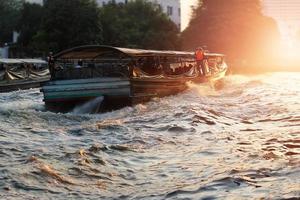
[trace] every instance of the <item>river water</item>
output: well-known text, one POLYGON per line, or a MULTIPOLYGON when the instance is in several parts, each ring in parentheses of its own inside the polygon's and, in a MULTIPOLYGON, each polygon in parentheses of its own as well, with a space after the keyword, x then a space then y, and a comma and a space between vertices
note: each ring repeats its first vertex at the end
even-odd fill
POLYGON ((190 85, 190 89, 183 93, 173 96, 154 100, 146 104, 129 107, 109 113, 92 115, 76 112, 65 114, 57 114, 45 111, 41 94, 38 89, 0 94, 0 199, 177 199, 257 199, 261 198, 276 199, 300 198, 300 73, 273 73, 250 77, 236 75, 225 77, 223 90, 214 90, 208 85, 190 85))

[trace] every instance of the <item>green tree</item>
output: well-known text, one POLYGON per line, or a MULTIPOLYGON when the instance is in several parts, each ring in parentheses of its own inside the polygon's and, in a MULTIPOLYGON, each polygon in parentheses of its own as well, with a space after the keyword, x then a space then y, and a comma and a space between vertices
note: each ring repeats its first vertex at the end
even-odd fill
POLYGON ((3 45, 3 43, 10 42, 12 42, 12 34, 16 27, 19 16, 19 10, 22 4, 22 1, 20 0, 0 0, 0 45, 3 45))
POLYGON ((101 23, 103 27, 103 36, 104 44, 115 46, 152 49, 179 49, 179 36, 178 38, 179 31, 175 24, 170 20, 166 14, 164 14, 159 6, 142 0, 137 0, 135 1, 131 1, 126 4, 109 3, 101 8, 101 23))
POLYGON ((198 46, 207 45, 210 50, 218 52, 225 53, 230 61, 241 60, 245 61, 250 64, 264 62, 267 60, 271 60, 274 49, 278 48, 280 37, 277 25, 274 20, 262 14, 260 0, 201 0, 198 8, 194 10, 193 18, 186 30, 182 33, 183 47, 185 49, 193 50, 198 46))
POLYGON ((92 44, 99 44, 102 40, 101 28, 99 16, 99 11, 95 0, 46 0, 44 7, 44 15, 41 29, 35 37, 34 39, 36 44, 39 44, 39 48, 47 51, 51 50, 57 52, 74 46, 92 44))
POLYGON ((42 6, 38 4, 33 4, 25 2, 22 7, 21 11, 20 12, 20 20, 19 18, 17 29, 20 34, 20 35, 18 39, 18 44, 21 46, 26 47, 31 46, 31 45, 33 38, 41 28, 42 17, 44 12, 44 10, 42 6))

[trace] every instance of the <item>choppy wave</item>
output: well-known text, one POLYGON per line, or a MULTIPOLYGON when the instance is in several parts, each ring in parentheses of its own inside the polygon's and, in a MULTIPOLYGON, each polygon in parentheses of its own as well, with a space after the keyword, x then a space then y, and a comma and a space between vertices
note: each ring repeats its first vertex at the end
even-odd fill
POLYGON ((278 199, 300 198, 300 73, 275 73, 249 77, 237 75, 226 77, 221 90, 212 89, 210 84, 197 85, 191 84, 189 90, 180 94, 164 98, 159 98, 147 103, 103 114, 82 114, 78 112, 63 114, 45 111, 41 95, 38 89, 0 94, 0 199, 7 199, 102 199, 225 199, 251 199, 255 198, 278 199))

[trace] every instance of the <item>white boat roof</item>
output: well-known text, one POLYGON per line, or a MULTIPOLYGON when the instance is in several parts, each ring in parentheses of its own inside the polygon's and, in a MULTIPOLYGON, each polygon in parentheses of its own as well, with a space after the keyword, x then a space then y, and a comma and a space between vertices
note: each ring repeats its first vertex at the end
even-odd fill
POLYGON ((38 59, 18 59, 24 62, 25 63, 40 64, 46 64, 48 63, 44 60, 38 59))
MULTIPOLYGON (((121 53, 126 56, 129 57, 134 57, 157 56, 166 56, 183 57, 194 58, 194 52, 182 51, 159 50, 155 50, 135 49, 125 48, 115 47, 103 45, 87 45, 85 46, 80 46, 65 50, 55 55, 54 56, 55 59, 95 59, 104 55, 109 55, 107 54, 113 55, 119 58, 116 54, 121 53)), ((212 57, 221 57, 225 56, 223 54, 219 54, 205 53, 205 56, 212 57)))
POLYGON ((17 59, 11 59, 3 58, 5 59, 0 59, 0 63, 5 64, 18 64, 23 63, 23 62, 17 59))
POLYGON ((110 54, 113 55, 117 53, 121 53, 127 56, 128 57, 132 57, 153 56, 174 56, 189 57, 193 57, 195 53, 191 52, 177 51, 165 51, 153 50, 137 49, 133 49, 116 47, 101 45, 88 45, 84 46, 80 46, 65 50, 55 55, 54 54, 54 58, 63 59, 96 59, 96 58, 106 54, 110 54))
POLYGON ((43 60, 39 59, 18 59, 6 58, 2 58, 4 59, 0 59, 0 63, 5 64, 17 64, 26 63, 31 64, 29 63, 34 64, 46 64, 47 62, 43 60))

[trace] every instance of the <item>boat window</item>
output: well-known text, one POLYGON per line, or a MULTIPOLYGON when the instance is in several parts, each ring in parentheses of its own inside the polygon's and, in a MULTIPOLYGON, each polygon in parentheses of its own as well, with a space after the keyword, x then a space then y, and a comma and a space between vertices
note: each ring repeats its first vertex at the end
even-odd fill
POLYGON ((161 59, 164 71, 165 74, 170 75, 179 75, 187 72, 191 70, 191 68, 195 66, 195 62, 193 59, 181 57, 164 57, 161 59))
POLYGON ((141 68, 139 69, 146 73, 150 75, 157 75, 162 73, 162 67, 160 63, 159 57, 142 57, 137 60, 136 67, 141 68))
POLYGON ((112 58, 104 57, 106 58, 89 59, 59 60, 56 61, 55 66, 55 72, 52 78, 61 80, 66 79, 81 79, 87 78, 110 77, 128 77, 129 73, 128 66, 129 59, 120 59, 112 58))
POLYGON ((216 58, 209 59, 209 62, 213 65, 221 65, 223 62, 223 58, 221 57, 214 57, 216 58))

